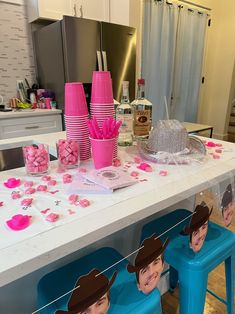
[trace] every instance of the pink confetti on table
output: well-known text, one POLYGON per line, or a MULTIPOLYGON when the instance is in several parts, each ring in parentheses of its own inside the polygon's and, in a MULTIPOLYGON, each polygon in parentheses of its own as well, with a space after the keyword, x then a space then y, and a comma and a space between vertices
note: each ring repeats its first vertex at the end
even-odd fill
POLYGON ((69 216, 70 215, 77 213, 76 212, 70 209, 68 209, 69 216))
POLYGON ((0 207, 1 207, 5 204, 4 203, 2 200, 0 203, 0 207))
POLYGON ((7 226, 14 231, 18 231, 22 230, 26 228, 30 225, 30 218, 31 220, 32 216, 18 214, 13 216, 12 216, 10 220, 6 221, 7 226))
POLYGON ((79 201, 79 205, 82 207, 88 207, 90 205, 90 201, 86 199, 83 199, 79 201))
POLYGON ((45 214, 51 209, 49 208, 48 208, 44 210, 39 211, 43 214, 45 214))
POLYGON ((78 172, 82 173, 86 173, 87 171, 87 169, 85 168, 79 168, 78 172))
POLYGON ((220 155, 213 154, 213 159, 220 159, 220 155))
POLYGON ((54 191, 49 191, 49 193, 54 194, 58 193, 59 191, 60 190, 56 190, 54 191))
POLYGON ((37 191, 36 190, 35 188, 30 188, 32 187, 29 188, 25 190, 25 194, 33 194, 37 191))
POLYGON ((169 173, 165 170, 161 170, 159 173, 160 176, 167 176, 168 174, 169 173))
POLYGON ((222 152, 222 150, 220 149, 215 149, 215 152, 221 154, 222 152))
POLYGON ((15 188, 19 186, 20 186, 21 182, 21 180, 16 178, 9 178, 8 180, 3 183, 5 187, 10 188, 15 188))
POLYGON ((223 144, 219 143, 214 144, 218 147, 222 147, 222 145, 223 144))
POLYGON ((46 175, 42 177, 42 180, 45 181, 50 181, 51 180, 51 176, 47 175, 46 175))
POLYGON ((76 203, 78 200, 79 199, 79 195, 75 194, 71 194, 68 199, 70 203, 76 205, 76 203))
POLYGON ((22 195, 18 192, 12 192, 11 197, 13 199, 19 199, 21 196, 22 195))
POLYGON ((135 163, 140 164, 142 160, 141 159, 140 157, 136 156, 135 158, 134 156, 134 161, 135 163))
POLYGON ((68 174, 64 174, 63 177, 63 183, 68 184, 66 183, 71 183, 72 181, 72 175, 68 174))
POLYGON ((40 185, 37 187, 37 191, 39 191, 46 192, 47 190, 47 186, 45 185, 40 185))
POLYGON ((32 204, 33 198, 25 198, 27 199, 23 199, 21 202, 21 205, 24 206, 30 206, 32 204))
POLYGON ((53 179, 49 181, 48 182, 48 186, 55 186, 57 183, 57 181, 53 179))
POLYGON ((206 143, 206 146, 209 147, 215 147, 216 145, 214 142, 210 141, 206 143))
POLYGON ((45 219, 50 222, 54 222, 58 220, 59 218, 59 214, 54 213, 50 213, 48 216, 47 215, 45 219))
POLYGON ((139 173, 137 171, 133 171, 129 174, 133 177, 138 177, 139 173))
POLYGON ((24 187, 32 187, 33 185, 33 181, 27 181, 24 183, 24 187))
POLYGON ((113 159, 113 166, 116 167, 120 167, 121 165, 121 161, 119 159, 115 159, 114 161, 113 159))
POLYGON ((151 166, 152 165, 150 165, 146 163, 142 163, 138 166, 137 167, 137 168, 146 172, 152 172, 153 170, 151 166))

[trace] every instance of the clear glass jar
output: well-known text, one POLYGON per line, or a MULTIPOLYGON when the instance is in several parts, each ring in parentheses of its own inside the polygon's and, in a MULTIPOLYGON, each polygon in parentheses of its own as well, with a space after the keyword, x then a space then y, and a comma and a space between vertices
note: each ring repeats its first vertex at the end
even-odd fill
POLYGON ((37 176, 43 175, 47 173, 48 173, 50 164, 49 152, 49 148, 48 145, 44 144, 40 144, 38 145, 24 146, 23 149, 23 153, 25 165, 26 170, 27 174, 37 176))
POLYGON ((69 140, 61 139, 56 143, 57 149, 57 154, 59 165, 60 166, 66 168, 75 168, 79 166, 80 162, 80 158, 79 145, 78 141, 73 140, 69 140))

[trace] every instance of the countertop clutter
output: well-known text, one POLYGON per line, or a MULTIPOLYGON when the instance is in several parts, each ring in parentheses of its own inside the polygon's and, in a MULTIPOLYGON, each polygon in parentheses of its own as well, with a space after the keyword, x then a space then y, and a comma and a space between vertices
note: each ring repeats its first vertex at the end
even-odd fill
MULTIPOLYGON (((91 204, 87 207, 77 206, 70 203, 69 197, 71 191, 63 179, 65 173, 58 173, 57 169, 58 165, 56 161, 51 162, 50 178, 54 183, 45 192, 37 188, 44 184, 41 177, 26 177, 25 168, 20 168, 1 172, 0 179, 0 193, 2 200, 0 234, 4 233, 4 237, 0 237, 1 246, 0 253, 1 257, 0 270, 0 286, 3 286, 56 260, 85 247, 111 234, 166 208, 207 188, 211 184, 223 181, 226 175, 235 174, 235 144, 216 140, 215 142, 221 145, 221 158, 213 158, 213 147, 207 147, 208 153, 204 163, 195 162, 188 165, 160 165, 151 163, 153 172, 146 172, 137 167, 135 161, 138 154, 136 146, 119 148, 119 156, 122 165, 129 173, 138 171, 138 183, 126 188, 118 190, 110 195, 89 195, 83 194, 79 195, 84 199, 88 199, 91 204), (32 215, 32 223, 29 228, 18 232, 10 231, 4 226, 5 222, 11 218, 12 214, 16 214, 23 198, 17 199, 11 198, 11 190, 4 187, 3 182, 13 177, 22 179, 22 186, 15 189, 19 193, 24 193, 26 181, 32 181, 37 190, 31 197, 35 203, 28 211, 21 209, 21 213, 32 215), (45 211, 49 207, 56 214, 60 213, 61 218, 54 222, 45 220, 45 211), (3 210, 5 201, 13 206, 7 206, 7 210, 3 210), (1 239, 6 238, 6 232, 10 237, 7 241, 1 239), (161 175, 164 171, 165 176, 161 175)), ((64 132, 55 133, 4 140, 0 140, 0 150, 34 143, 41 143, 49 145, 50 154, 56 155, 56 141, 67 136, 64 132)), ((88 170, 93 167, 92 160, 81 162, 80 168, 65 171, 73 178, 81 171, 88 170)))
POLYGON ((10 119, 22 117, 39 116, 44 115, 42 116, 49 115, 54 115, 61 114, 63 110, 57 109, 50 110, 46 109, 23 109, 21 110, 14 110, 6 112, 0 112, 0 119, 10 119))

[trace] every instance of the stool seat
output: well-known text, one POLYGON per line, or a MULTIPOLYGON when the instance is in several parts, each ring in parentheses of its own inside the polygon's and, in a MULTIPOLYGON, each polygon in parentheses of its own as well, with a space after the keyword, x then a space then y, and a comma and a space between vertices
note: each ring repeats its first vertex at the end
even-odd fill
MULTIPOLYGON (((67 304, 71 294, 69 294, 57 300, 56 300, 58 298, 69 291, 74 288, 76 282, 79 277, 88 273, 95 268, 102 271, 123 258, 118 252, 111 248, 102 248, 60 268, 44 276, 40 281, 38 285, 38 308, 40 308, 54 300, 56 301, 46 307, 39 312, 41 314, 54 314, 56 310, 67 310, 67 304)), ((153 290, 149 295, 145 295, 137 289, 135 275, 128 273, 127 268, 128 260, 125 259, 106 272, 104 275, 110 278, 115 271, 119 272, 110 290, 110 307, 107 314, 120 314, 124 313, 133 314, 161 314, 161 297, 158 289, 153 290)))
POLYGON ((179 234, 185 225, 189 224, 192 212, 183 209, 179 209, 146 224, 143 228, 141 238, 141 242, 155 232, 158 235, 164 234, 161 238, 163 242, 168 236, 170 240, 164 254, 165 260, 170 266, 170 287, 174 290, 179 279, 180 295, 180 314, 203 314, 207 287, 208 273, 224 261, 225 264, 227 300, 225 301, 218 297, 213 292, 212 294, 227 305, 227 314, 234 314, 233 298, 234 294, 235 239, 235 235, 230 231, 210 221, 206 238, 202 248, 200 252, 196 253, 189 247, 189 236, 183 236, 179 234), (169 232, 164 232, 170 228, 169 232))

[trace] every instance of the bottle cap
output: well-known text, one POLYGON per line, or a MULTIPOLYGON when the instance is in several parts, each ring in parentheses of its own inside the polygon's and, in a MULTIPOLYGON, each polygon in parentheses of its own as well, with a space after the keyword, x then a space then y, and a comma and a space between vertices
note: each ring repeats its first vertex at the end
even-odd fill
POLYGON ((141 79, 138 79, 138 84, 141 85, 145 85, 145 80, 143 78, 139 78, 141 79))

